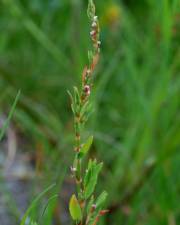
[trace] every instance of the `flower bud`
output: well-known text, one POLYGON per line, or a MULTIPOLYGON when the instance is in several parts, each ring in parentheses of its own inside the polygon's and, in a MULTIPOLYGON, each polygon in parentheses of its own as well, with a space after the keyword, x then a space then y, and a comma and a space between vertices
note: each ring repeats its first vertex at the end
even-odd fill
POLYGON ((91 36, 94 36, 96 32, 95 30, 92 30, 90 33, 91 36))
POLYGON ((90 95, 90 86, 89 85, 85 85, 84 88, 85 95, 88 96, 90 95))
POLYGON ((97 23, 94 21, 92 24, 93 29, 94 28, 97 27, 97 23))
POLYGON ((96 204, 93 204, 92 206, 92 210, 93 208, 95 211, 96 207, 96 204))

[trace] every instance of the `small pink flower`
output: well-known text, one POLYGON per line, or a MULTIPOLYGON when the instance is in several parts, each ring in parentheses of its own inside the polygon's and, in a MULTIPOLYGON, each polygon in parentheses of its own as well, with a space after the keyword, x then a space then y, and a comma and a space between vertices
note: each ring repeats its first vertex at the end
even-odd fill
POLYGON ((85 85, 84 87, 84 91, 86 96, 89 96, 91 91, 90 90, 90 86, 89 85, 85 85))
POLYGON ((95 30, 92 30, 90 33, 91 36, 94 36, 96 32, 95 30))

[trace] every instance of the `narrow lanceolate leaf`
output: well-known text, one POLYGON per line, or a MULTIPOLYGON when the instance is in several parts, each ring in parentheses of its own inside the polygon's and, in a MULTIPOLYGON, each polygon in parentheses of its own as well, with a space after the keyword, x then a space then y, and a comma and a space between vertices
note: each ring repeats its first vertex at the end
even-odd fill
POLYGON ((75 105, 73 97, 70 91, 67 91, 67 92, 70 97, 71 103, 71 108, 74 115, 75 113, 75 105))
POLYGON ((90 101, 87 101, 82 107, 80 113, 81 117, 82 117, 87 113, 91 111, 92 106, 93 105, 88 102, 90 101))
POLYGON ((92 174, 91 170, 92 172, 92 165, 93 161, 90 159, 88 163, 88 167, 86 171, 86 173, 84 179, 84 185, 86 188, 89 182, 91 177, 91 172, 92 174))
POLYGON ((97 209, 98 209, 103 206, 104 203, 106 199, 108 194, 107 193, 106 191, 103 191, 97 199, 96 201, 96 205, 97 209))
POLYGON ((93 142, 93 136, 90 136, 87 140, 86 142, 82 147, 80 151, 83 155, 86 155, 88 152, 93 142))
POLYGON ((10 111, 10 112, 7 119, 4 124, 1 130, 0 131, 0 142, 1 140, 2 139, 5 132, 9 124, 10 120, 12 117, 16 107, 18 100, 20 96, 20 91, 18 91, 18 92, 15 99, 10 111))
POLYGON ((97 181, 99 173, 103 165, 103 163, 101 163, 97 164, 95 160, 91 163, 91 166, 90 170, 89 168, 85 177, 85 190, 84 195, 85 199, 87 199, 91 196, 94 191, 97 181))
POLYGON ((75 105, 78 106, 80 105, 80 96, 79 91, 77 87, 74 87, 74 97, 75 105))
POLYGON ((81 208, 77 199, 75 195, 72 195, 71 199, 70 200, 69 206, 70 214, 73 220, 80 221, 82 218, 82 213, 81 208))

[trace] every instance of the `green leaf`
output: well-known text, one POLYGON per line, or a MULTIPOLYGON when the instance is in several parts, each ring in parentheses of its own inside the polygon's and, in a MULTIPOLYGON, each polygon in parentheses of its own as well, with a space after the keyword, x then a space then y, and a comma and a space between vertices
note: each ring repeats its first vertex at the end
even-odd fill
POLYGON ((80 96, 79 91, 77 87, 74 87, 74 91, 75 101, 75 105, 78 105, 79 107, 80 101, 80 96))
POLYGON ((74 115, 75 113, 75 103, 72 95, 70 91, 67 91, 68 95, 70 96, 71 102, 71 108, 74 115))
POLYGON ((47 210, 49 205, 51 204, 49 203, 58 198, 58 194, 53 195, 51 198, 48 199, 47 204, 46 204, 44 209, 42 213, 42 218, 46 212, 47 211, 49 210, 47 210))
POLYGON ((106 199, 108 194, 107 193, 106 191, 103 191, 97 199, 95 205, 96 203, 96 207, 98 208, 102 207, 102 206, 104 203, 106 199))
POLYGON ((93 136, 90 136, 87 140, 85 144, 84 143, 80 151, 80 152, 82 155, 83 156, 87 154, 93 142, 93 136))
POLYGON ((79 160, 83 158, 84 154, 82 152, 78 152, 80 153, 77 153, 77 157, 79 160))
POLYGON ((70 97, 72 103, 73 101, 73 97, 70 91, 68 89, 67 91, 67 92, 70 97))
POLYGON ((2 139, 7 128, 12 117, 15 110, 15 108, 17 104, 18 100, 20 96, 20 91, 18 91, 18 92, 15 99, 10 111, 10 112, 7 119, 4 124, 1 130, 0 131, 0 141, 2 139))
POLYGON ((70 200, 69 206, 70 214, 73 220, 80 221, 82 218, 82 213, 81 208, 77 199, 75 195, 72 195, 71 199, 70 200))
POLYGON ((25 213, 21 221, 20 225, 25 225, 26 221, 26 220, 28 216, 32 210, 36 205, 39 200, 50 190, 57 184, 53 184, 51 185, 38 195, 31 204, 25 213))
POLYGON ((84 179, 84 186, 86 187, 90 179, 91 175, 92 168, 91 170, 92 164, 92 160, 90 159, 88 163, 88 167, 86 171, 86 173, 84 179))
POLYGON ((97 181, 100 170, 102 169, 103 163, 101 163, 97 164, 96 160, 92 161, 91 161, 89 165, 88 163, 88 168, 87 172, 85 176, 84 182, 85 190, 84 195, 85 199, 88 199, 94 191, 97 181))
POLYGON ((81 116, 84 116, 85 113, 89 111, 91 111, 92 105, 87 101, 82 107, 80 112, 81 116))

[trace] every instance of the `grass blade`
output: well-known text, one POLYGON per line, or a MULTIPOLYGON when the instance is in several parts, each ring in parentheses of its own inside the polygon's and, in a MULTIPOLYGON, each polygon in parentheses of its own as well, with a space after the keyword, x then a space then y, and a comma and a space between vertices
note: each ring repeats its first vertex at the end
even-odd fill
POLYGON ((15 108, 17 104, 20 94, 20 89, 17 94, 13 104, 11 108, 10 112, 7 119, 4 124, 0 132, 0 142, 1 140, 2 139, 7 128, 9 124, 10 120, 11 119, 13 114, 15 110, 15 108))
POLYGON ((31 211, 36 205, 39 200, 50 190, 54 187, 55 187, 56 184, 53 184, 48 187, 35 198, 25 213, 20 224, 21 225, 25 225, 26 220, 28 216, 31 211))

